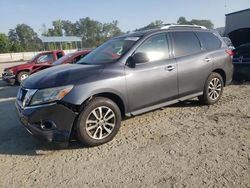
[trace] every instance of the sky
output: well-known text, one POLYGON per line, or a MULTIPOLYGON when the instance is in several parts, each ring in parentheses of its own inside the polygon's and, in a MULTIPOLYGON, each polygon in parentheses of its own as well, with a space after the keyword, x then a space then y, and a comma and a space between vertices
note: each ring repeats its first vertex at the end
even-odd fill
POLYGON ((161 20, 165 23, 176 23, 176 22, 180 16, 185 16, 187 20, 196 19, 210 19, 214 24, 216 28, 225 26, 225 14, 241 10, 250 8, 250 0, 122 0, 70 0, 0 0, 0 32, 8 34, 9 29, 14 29, 16 25, 25 23, 30 26, 39 34, 41 34, 41 28, 44 23, 48 29, 52 26, 52 21, 59 19, 68 20, 75 22, 81 18, 88 17, 103 22, 112 22, 114 19, 119 21, 119 26, 124 32, 133 30, 144 26, 155 20, 161 20))

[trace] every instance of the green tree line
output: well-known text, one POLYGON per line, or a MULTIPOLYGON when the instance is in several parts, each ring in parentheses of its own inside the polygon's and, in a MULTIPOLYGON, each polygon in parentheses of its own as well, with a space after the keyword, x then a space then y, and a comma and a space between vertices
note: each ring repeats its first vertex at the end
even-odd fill
MULTIPOLYGON (((76 36, 82 38, 82 46, 85 48, 93 48, 99 45, 112 37, 120 35, 124 33, 118 26, 118 21, 116 20, 109 23, 102 23, 96 20, 86 17, 87 18, 82 18, 75 22, 72 22, 68 20, 56 20, 52 22, 52 27, 47 29, 45 25, 42 25, 41 32, 43 36, 76 36)), ((14 29, 10 29, 8 34, 0 33, 0 53, 16 52, 33 51, 38 51, 43 50, 42 42, 39 38, 37 33, 29 26, 25 24, 18 24, 14 29)), ((208 28, 212 28, 214 27, 213 23, 209 20, 201 20, 193 19, 189 21, 184 17, 180 17, 177 21, 178 24, 191 24, 202 25, 208 28)), ((159 28, 164 25, 162 20, 156 20, 141 28, 136 29, 135 31, 139 31, 149 29, 159 28)), ((69 47, 66 45, 62 45, 66 48, 69 47)), ((54 47, 49 47, 52 49, 54 47)))

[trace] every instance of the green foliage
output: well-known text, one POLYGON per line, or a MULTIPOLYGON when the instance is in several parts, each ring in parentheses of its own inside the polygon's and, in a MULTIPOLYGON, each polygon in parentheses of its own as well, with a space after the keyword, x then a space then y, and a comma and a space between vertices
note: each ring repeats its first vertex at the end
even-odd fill
POLYGON ((11 50, 16 51, 34 51, 41 50, 42 46, 42 44, 36 32, 29 26, 25 24, 18 24, 15 29, 11 29, 9 32, 9 38, 11 42, 12 48, 11 46, 11 50))
POLYGON ((10 51, 11 45, 9 38, 4 34, 2 33, 0 33, 0 53, 6 53, 10 51))
MULTIPOLYGON (((66 20, 57 20, 53 22, 53 28, 48 29, 48 31, 43 32, 42 36, 77 36, 82 38, 82 45, 87 48, 90 48, 95 47, 99 45, 110 38, 122 34, 122 32, 118 26, 118 21, 114 21, 110 23, 102 23, 98 21, 92 19, 88 17, 84 18, 82 18, 77 21, 74 23, 70 21, 66 20)), ((65 46, 64 44, 63 47, 65 46)), ((70 45, 65 45, 68 46, 70 45)))
POLYGON ((180 17, 177 22, 177 24, 186 25, 192 24, 188 21, 187 21, 185 17, 180 17))
POLYGON ((214 24, 209 20, 204 20, 192 19, 191 21, 187 21, 185 17, 180 17, 177 22, 178 24, 185 25, 190 25, 188 24, 195 25, 199 25, 204 26, 209 29, 213 29, 214 28, 214 24))
POLYGON ((25 50, 21 45, 20 43, 15 43, 11 45, 10 51, 13 52, 24 52, 25 50))
POLYGON ((159 20, 155 20, 157 21, 152 22, 149 24, 141 28, 134 30, 137 31, 141 31, 145 30, 154 29, 161 28, 163 25, 163 21, 159 20))
POLYGON ((46 32, 42 34, 45 36, 63 36, 63 21, 61 20, 57 20, 52 22, 53 28, 51 28, 46 32))
POLYGON ((77 31, 76 24, 71 22, 72 21, 64 20, 62 22, 62 28, 64 31, 64 35, 67 36, 76 36, 77 31))

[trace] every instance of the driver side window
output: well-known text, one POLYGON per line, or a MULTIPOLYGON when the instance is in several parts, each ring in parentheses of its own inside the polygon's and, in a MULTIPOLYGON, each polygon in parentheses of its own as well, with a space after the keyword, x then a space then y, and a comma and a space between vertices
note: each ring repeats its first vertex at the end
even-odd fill
POLYGON ((168 45, 167 36, 164 34, 159 34, 151 37, 145 41, 144 42, 136 51, 135 53, 141 53, 146 54, 149 60, 149 62, 157 61, 170 58, 169 57, 169 49, 168 45))
POLYGON ((53 54, 45 54, 41 56, 40 56, 37 61, 38 65, 40 63, 52 62, 53 60, 53 54))

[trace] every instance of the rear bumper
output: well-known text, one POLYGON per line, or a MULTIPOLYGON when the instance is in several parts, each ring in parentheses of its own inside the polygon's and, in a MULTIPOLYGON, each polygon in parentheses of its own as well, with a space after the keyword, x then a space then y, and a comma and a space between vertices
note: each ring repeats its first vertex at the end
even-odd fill
POLYGON ((59 104, 51 104, 31 107, 27 107, 23 108, 22 107, 19 101, 16 101, 16 107, 18 115, 20 120, 24 126, 25 129, 31 134, 35 136, 47 140, 45 141, 53 142, 64 143, 69 141, 71 134, 71 132, 76 115, 75 113, 63 105, 59 104), (44 128, 43 126, 46 122, 52 122, 54 126, 52 126, 48 128, 44 128))

